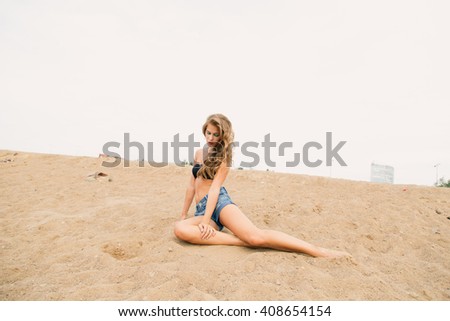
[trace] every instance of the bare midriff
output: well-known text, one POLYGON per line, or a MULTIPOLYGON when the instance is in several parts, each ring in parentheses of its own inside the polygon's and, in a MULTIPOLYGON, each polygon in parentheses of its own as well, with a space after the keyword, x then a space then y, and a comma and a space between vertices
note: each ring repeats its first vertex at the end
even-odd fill
POLYGON ((210 188, 213 181, 214 180, 205 179, 199 176, 195 179, 195 198, 196 204, 208 194, 210 188))

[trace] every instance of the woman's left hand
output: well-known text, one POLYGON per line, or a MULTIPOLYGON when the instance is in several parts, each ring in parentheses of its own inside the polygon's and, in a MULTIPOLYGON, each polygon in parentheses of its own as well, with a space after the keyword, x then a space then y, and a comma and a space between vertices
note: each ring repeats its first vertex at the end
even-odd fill
POLYGON ((201 239, 208 239, 215 236, 216 232, 216 231, 211 225, 203 223, 201 223, 198 225, 201 235, 201 239))

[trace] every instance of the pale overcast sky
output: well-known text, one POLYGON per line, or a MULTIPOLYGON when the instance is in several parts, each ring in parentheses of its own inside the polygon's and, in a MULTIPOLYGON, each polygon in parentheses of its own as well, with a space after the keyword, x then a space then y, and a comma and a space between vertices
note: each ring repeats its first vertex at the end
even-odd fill
MULTIPOLYGON (((124 142, 124 133, 130 133, 131 140, 143 143, 154 142, 155 148, 161 150, 163 141, 171 142, 177 132, 184 141, 194 132, 196 141, 203 143, 200 128, 208 114, 219 112, 227 115, 235 126, 236 142, 262 142, 267 133, 278 146, 284 142, 293 142, 293 149, 283 157, 277 157, 277 149, 272 149, 272 159, 278 161, 275 170, 356 180, 369 180, 371 162, 395 167, 395 183, 432 185, 436 178, 435 164, 440 163, 438 175, 450 179, 450 25, 448 1, 207 1, 98 1, 23 1, 1 0, 0 8, 0 149, 75 155, 97 156, 108 141, 124 142), (332 132, 334 145, 346 141, 339 153, 348 166, 344 167, 334 162, 331 169, 323 164, 316 168, 309 168, 302 163, 294 168, 284 168, 294 152, 302 153, 302 146, 313 140, 325 146, 326 132, 332 132)), ((325 159, 325 149, 311 150, 310 160, 325 159)), ((235 168, 243 161, 252 161, 236 150, 235 168)), ((269 167, 262 162, 255 168, 264 170, 269 167)), ((261 146, 256 151, 262 156, 261 146)))

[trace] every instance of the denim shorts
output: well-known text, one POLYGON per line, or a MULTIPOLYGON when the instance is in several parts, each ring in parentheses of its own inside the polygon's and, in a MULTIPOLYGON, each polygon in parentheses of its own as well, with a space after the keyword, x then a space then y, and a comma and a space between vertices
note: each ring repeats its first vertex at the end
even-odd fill
MULTIPOLYGON (((231 199, 226 190, 225 187, 221 186, 216 206, 211 217, 212 220, 216 223, 219 228, 219 230, 222 230, 224 226, 220 223, 220 213, 222 209, 226 206, 230 204, 235 204, 231 199)), ((205 197, 200 200, 198 204, 196 204, 196 209, 195 216, 202 216, 205 214, 208 195, 205 196, 205 197)))

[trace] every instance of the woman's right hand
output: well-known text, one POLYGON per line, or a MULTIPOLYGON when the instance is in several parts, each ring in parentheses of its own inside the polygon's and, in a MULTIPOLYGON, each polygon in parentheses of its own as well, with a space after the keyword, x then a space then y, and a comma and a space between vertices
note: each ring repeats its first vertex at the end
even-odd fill
POLYGON ((185 220, 186 218, 186 214, 181 214, 180 220, 185 220))
POLYGON ((201 239, 208 239, 215 236, 216 232, 215 234, 216 231, 211 225, 203 223, 201 223, 198 225, 201 235, 201 239))

